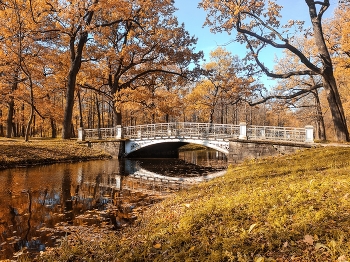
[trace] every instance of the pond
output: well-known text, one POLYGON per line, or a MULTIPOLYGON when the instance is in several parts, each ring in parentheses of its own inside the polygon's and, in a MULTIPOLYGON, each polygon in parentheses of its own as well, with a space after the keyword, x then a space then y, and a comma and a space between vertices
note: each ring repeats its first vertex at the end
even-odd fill
POLYGON ((97 225, 108 230, 117 230, 133 221, 136 217, 138 208, 153 204, 161 200, 162 196, 223 174, 227 167, 227 160, 225 155, 219 152, 211 150, 181 151, 178 159, 129 159, 119 160, 115 159, 72 163, 64 163, 42 166, 9 169, 0 171, 0 260, 16 258, 23 252, 33 254, 43 251, 48 247, 52 247, 59 243, 59 239, 70 232, 70 226, 86 226, 97 225))

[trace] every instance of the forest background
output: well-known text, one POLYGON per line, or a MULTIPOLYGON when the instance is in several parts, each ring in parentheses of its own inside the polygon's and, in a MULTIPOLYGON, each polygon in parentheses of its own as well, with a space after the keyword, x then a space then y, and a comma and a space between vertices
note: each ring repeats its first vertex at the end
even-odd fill
POLYGON ((198 39, 186 30, 186 24, 178 23, 176 5, 172 0, 151 1, 109 0, 73 1, 11 0, 0 2, 0 44, 0 136, 13 137, 24 137, 27 141, 31 136, 68 138, 76 137, 78 128, 96 128, 179 121, 239 124, 243 121, 250 125, 303 126, 311 124, 315 127, 316 139, 325 140, 349 141, 348 122, 350 111, 349 91, 350 43, 350 6, 347 1, 333 2, 304 0, 295 4, 309 16, 303 20, 282 10, 284 1, 214 1, 204 0, 198 4, 208 17, 201 22, 213 33, 208 42, 219 36, 227 35, 227 45, 213 46, 212 50, 201 51, 197 46, 198 39), (229 45, 239 44, 241 48, 229 50, 229 45), (266 80, 266 76, 275 80, 272 87, 266 80))

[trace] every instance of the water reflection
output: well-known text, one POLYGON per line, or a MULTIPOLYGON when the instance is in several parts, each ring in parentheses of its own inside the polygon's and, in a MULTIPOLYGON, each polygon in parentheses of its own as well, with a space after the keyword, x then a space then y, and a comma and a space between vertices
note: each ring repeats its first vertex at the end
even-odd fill
POLYGON ((21 253, 24 249, 31 253, 39 252, 49 246, 54 246, 57 239, 70 232, 69 226, 101 224, 112 229, 116 229, 135 219, 138 208, 160 201, 154 196, 183 188, 198 181, 209 179, 213 176, 221 175, 227 164, 223 155, 207 160, 208 154, 217 154, 214 152, 184 152, 180 154, 180 159, 164 160, 145 159, 120 161, 114 160, 94 161, 70 164, 58 164, 26 168, 19 168, 0 171, 0 259, 8 259, 21 253))

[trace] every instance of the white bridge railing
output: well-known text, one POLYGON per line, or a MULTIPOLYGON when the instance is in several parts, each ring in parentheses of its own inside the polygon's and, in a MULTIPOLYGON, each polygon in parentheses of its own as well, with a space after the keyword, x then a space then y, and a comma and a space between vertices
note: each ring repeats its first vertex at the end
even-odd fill
POLYGON ((183 122, 174 122, 172 123, 166 123, 143 125, 124 127, 124 137, 132 139, 148 138, 163 137, 182 137, 219 139, 234 138, 239 136, 240 125, 218 124, 199 123, 183 122))
POLYGON ((109 128, 91 129, 84 129, 85 137, 86 138, 94 138, 98 139, 98 138, 102 139, 115 138, 117 134, 117 130, 114 126, 114 128, 109 128))
POLYGON ((119 138, 123 137, 129 139, 154 139, 167 137, 196 138, 202 139, 223 140, 234 139, 257 140, 283 141, 305 143, 313 143, 313 126, 307 126, 304 128, 282 127, 270 126, 247 126, 245 122, 238 125, 201 123, 181 122, 173 122, 171 123, 163 123, 121 127, 95 129, 84 129, 79 130, 79 140, 90 139, 102 139, 119 138))

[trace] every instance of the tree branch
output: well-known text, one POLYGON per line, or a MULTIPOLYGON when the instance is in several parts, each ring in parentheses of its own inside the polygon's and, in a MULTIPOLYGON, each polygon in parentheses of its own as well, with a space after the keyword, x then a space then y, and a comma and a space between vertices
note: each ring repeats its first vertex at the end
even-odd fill
MULTIPOLYGON (((290 51, 298 57, 300 58, 301 62, 311 70, 316 73, 321 75, 322 71, 322 70, 309 61, 304 55, 303 53, 289 43, 286 39, 282 38, 279 33, 274 30, 272 31, 278 34, 280 39, 284 39, 285 44, 279 44, 272 40, 246 29, 241 28, 241 19, 239 14, 236 24, 236 27, 238 32, 243 34, 245 38, 249 42, 247 35, 248 35, 257 39, 276 48, 281 49, 286 49, 290 51)), ((269 26, 265 24, 262 20, 258 19, 259 21, 264 27, 269 28, 269 26)), ((256 17, 252 14, 247 12, 244 14, 248 14, 254 17, 256 17)), ((250 46, 252 49, 251 45, 250 46)))
POLYGON ((253 56, 256 62, 265 74, 270 77, 275 78, 281 78, 283 79, 288 78, 292 76, 301 75, 316 75, 318 74, 311 70, 305 70, 289 72, 284 74, 281 74, 271 73, 267 67, 265 67, 263 63, 259 60, 258 56, 259 52, 263 47, 260 48, 256 54, 249 40, 245 34, 244 36, 249 47, 249 48, 253 54, 253 56))
POLYGON ((252 106, 264 103, 271 99, 282 99, 286 100, 291 99, 310 92, 316 89, 323 87, 323 85, 321 84, 317 84, 307 89, 303 89, 299 91, 289 95, 273 95, 265 97, 261 96, 264 97, 260 100, 255 102, 247 101, 246 102, 251 106, 252 106))

